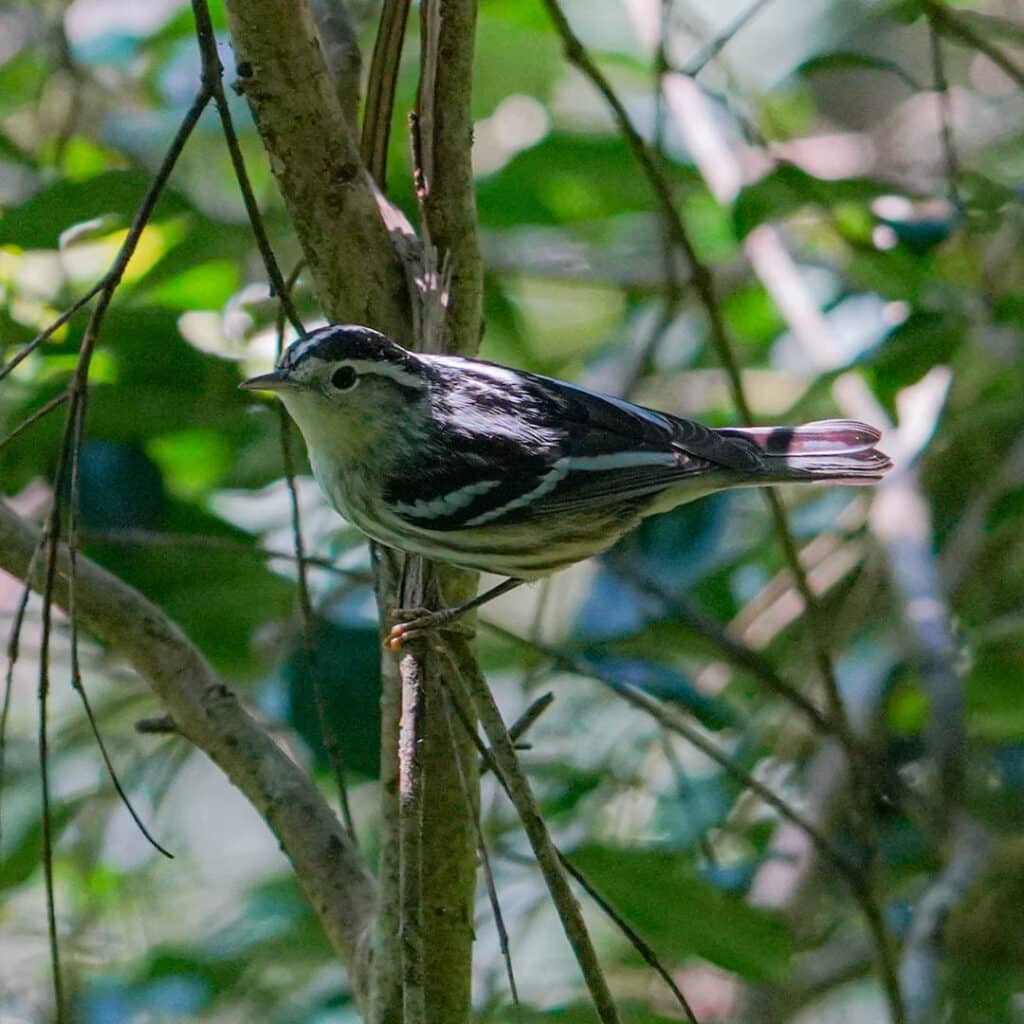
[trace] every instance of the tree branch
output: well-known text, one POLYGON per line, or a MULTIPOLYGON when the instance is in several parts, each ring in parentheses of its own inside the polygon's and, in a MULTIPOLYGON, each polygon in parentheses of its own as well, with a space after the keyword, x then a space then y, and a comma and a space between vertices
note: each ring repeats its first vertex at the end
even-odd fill
POLYGON ((367 94, 361 138, 361 153, 370 173, 381 189, 386 190, 387 160, 398 74, 411 0, 383 0, 367 85, 367 94))
MULTIPOLYGON (((423 209, 431 240, 441 254, 447 254, 451 271, 451 287, 446 322, 447 350, 470 356, 477 351, 482 331, 483 267, 479 248, 471 156, 472 122, 470 107, 477 0, 437 0, 439 24, 436 70, 431 83, 433 91, 429 146, 431 158, 423 209)), ((422 4, 424 15, 434 6, 422 4)), ((420 96, 421 107, 426 97, 420 96)))
POLYGON ((554 845, 492 694, 468 646, 456 636, 446 650, 461 697, 472 706, 487 735, 495 770, 515 807, 540 868, 592 998, 599 1020, 604 1024, 618 1024, 621 1019, 585 923, 580 906, 569 885, 565 867, 554 845))
POLYGON ((401 342, 410 342, 409 302, 404 272, 392 244, 379 204, 382 200, 362 163, 353 132, 347 124, 325 64, 307 5, 283 0, 228 0, 226 6, 237 58, 238 78, 236 86, 248 99, 291 221, 303 248, 321 307, 332 320, 367 323, 401 342))
MULTIPOLYGON (((163 612, 134 589, 83 556, 77 556, 76 611, 83 625, 115 653, 126 658, 153 689, 174 721, 177 730, 211 758, 256 808, 279 840, 334 949, 350 971, 358 1002, 364 999, 366 941, 375 902, 375 884, 348 835, 308 777, 255 722, 210 664, 163 612)), ((29 568, 40 539, 39 532, 0 502, 0 567, 40 591, 45 583, 42 568, 29 568)), ((69 561, 67 547, 60 545, 54 603, 67 608, 69 561)))
POLYGON ((357 132, 362 58, 354 26, 344 0, 310 0, 310 7, 324 60, 335 88, 335 93, 353 138, 357 132))
POLYGON ((940 875, 917 903, 904 947, 900 967, 900 977, 909 1024, 923 1024, 942 1018, 943 969, 947 951, 946 925, 951 911, 963 901, 966 893, 987 862, 992 846, 991 838, 987 831, 967 815, 961 815, 953 824, 952 847, 949 858, 940 875))

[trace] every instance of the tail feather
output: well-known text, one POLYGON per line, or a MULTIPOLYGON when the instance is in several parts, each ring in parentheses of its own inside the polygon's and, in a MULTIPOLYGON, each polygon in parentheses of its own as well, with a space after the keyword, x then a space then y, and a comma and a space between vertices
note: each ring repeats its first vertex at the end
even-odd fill
POLYGON ((792 427, 725 428, 716 431, 721 435, 753 444, 761 457, 762 476, 778 482, 795 481, 829 481, 835 483, 863 484, 878 480, 892 467, 891 459, 873 446, 882 436, 875 428, 861 422, 849 420, 825 420, 792 427))

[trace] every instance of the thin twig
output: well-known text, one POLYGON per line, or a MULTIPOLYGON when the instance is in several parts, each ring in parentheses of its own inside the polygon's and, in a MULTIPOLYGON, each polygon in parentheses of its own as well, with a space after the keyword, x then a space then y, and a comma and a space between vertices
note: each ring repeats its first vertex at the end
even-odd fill
MULTIPOLYGON (((42 850, 49 949, 54 997, 54 1013, 57 1024, 62 1024, 66 1020, 59 939, 57 930, 53 864, 53 845, 48 756, 47 706, 50 687, 49 666, 49 647, 52 623, 52 601, 44 597, 37 697, 39 706, 37 731, 42 824, 42 850)), ((52 550, 47 560, 45 594, 52 594, 56 572, 56 557, 52 550)), ((58 519, 54 513, 48 526, 51 533, 56 531, 58 519)))
POLYGON ((381 190, 386 191, 387 159, 398 74, 411 0, 385 0, 382 7, 367 83, 367 92, 361 139, 361 154, 369 172, 381 190))
POLYGON ((0 451, 22 433, 49 413, 62 405, 69 400, 70 394, 68 390, 64 390, 53 397, 32 413, 20 424, 0 440, 0 451))
POLYGON ((1007 74, 1020 88, 1024 90, 1024 70, 1009 57, 997 46, 986 39, 953 13, 946 5, 938 0, 920 0, 931 23, 944 35, 963 46, 976 50, 985 56, 1007 74))
MULTIPOLYGON (((3 827, 2 801, 5 793, 6 751, 6 743, 7 727, 12 699, 14 670, 19 657, 21 633, 32 588, 26 583, 23 589, 13 617, 7 645, 7 661, 3 702, 0 712, 0 843, 2 843, 3 827)), ((42 552, 41 544, 36 549, 27 572, 29 576, 34 574, 37 562, 42 552)))
POLYGON ((422 658, 411 652, 401 657, 402 705, 398 750, 399 780, 399 837, 400 859, 399 894, 400 918, 400 944, 402 964, 403 1024, 426 1024, 425 971, 425 943, 423 913, 423 769, 421 749, 426 711, 426 696, 422 689, 427 672, 422 658))
POLYGON ((245 205, 249 222, 275 295, 283 308, 290 323, 300 335, 304 333, 304 328, 292 302, 290 294, 273 253, 249 179, 222 83, 223 68, 217 50, 216 40, 206 0, 191 0, 202 64, 202 79, 204 87, 209 90, 218 112, 237 183, 245 205))
MULTIPOLYGON (((299 561, 294 552, 287 552, 275 549, 268 549, 223 537, 178 533, 167 533, 137 529, 107 531, 80 531, 83 538, 92 544, 143 545, 179 547, 186 546, 247 554, 266 560, 299 561)), ((305 554, 301 557, 305 564, 348 578, 355 583, 368 584, 372 581, 369 572, 341 568, 328 558, 305 554)))
POLYGON ((61 313, 57 318, 18 351, 15 356, 0 368, 0 382, 4 379, 37 348, 44 343, 62 326, 70 320, 73 316, 106 288, 110 275, 109 271, 105 275, 61 313))
POLYGON ((345 776, 341 748, 328 714, 319 668, 319 660, 316 647, 316 625, 306 568, 309 562, 305 554, 301 523, 301 513, 296 482, 296 473, 290 445, 291 427, 288 415, 282 404, 278 403, 280 449, 289 497, 293 539, 295 553, 297 593, 302 624, 303 642, 308 658, 312 688, 319 728, 338 795, 340 813, 346 829, 355 842, 356 836, 345 776))
MULTIPOLYGON (((303 264, 298 264, 288 279, 284 279, 270 243, 245 165, 222 82, 223 68, 218 54, 207 0, 191 0, 203 68, 203 80, 210 88, 219 117, 239 190, 242 196, 251 228, 281 314, 301 336, 306 331, 292 300, 292 289, 303 264)), ((314 698, 319 726, 338 793, 343 823, 354 840, 355 834, 339 746, 328 718, 318 670, 315 646, 315 622, 308 584, 295 471, 289 442, 290 426, 286 411, 278 405, 280 446, 289 496, 293 538, 297 567, 297 589, 303 625, 304 644, 309 658, 314 698)), ((279 317, 278 332, 278 357, 283 349, 284 326, 279 317)))
POLYGON ((725 47, 771 0, 754 0, 751 4, 737 15, 721 32, 702 46, 698 52, 689 60, 681 71, 689 77, 696 77, 710 61, 714 59, 725 47))
POLYGON ((847 873, 854 870, 851 864, 838 852, 821 832, 789 804, 735 762, 733 758, 706 737, 681 714, 634 686, 597 671, 593 665, 566 652, 534 643, 488 622, 487 627, 506 639, 533 647, 549 658, 561 670, 600 682, 613 693, 647 713, 665 728, 682 736, 718 765, 744 788, 750 789, 781 814, 806 832, 824 854, 839 870, 847 873))
MULTIPOLYGON (((54 989, 58 1024, 64 1020, 63 988, 60 969, 54 900, 48 769, 47 708, 50 685, 49 672, 49 644, 61 527, 58 497, 63 492, 73 460, 77 460, 76 437, 81 437, 88 395, 88 370, 106 313, 130 259, 165 187, 180 154, 211 97, 206 85, 200 88, 184 117, 138 209, 124 241, 98 293, 98 299, 85 330, 75 371, 69 387, 70 400, 62 441, 61 452, 53 488, 54 500, 40 542, 46 552, 44 575, 41 646, 39 664, 39 757, 42 800, 44 872, 54 989)), ((69 590, 73 595, 76 582, 73 562, 69 567, 69 590)), ((71 488, 68 502, 73 509, 77 506, 78 494, 71 488)))
MULTIPOLYGON (((234 693, 191 642, 151 601, 83 555, 79 560, 77 587, 82 626, 119 659, 130 663, 178 724, 183 736, 209 756, 242 793, 274 833, 294 868, 297 879, 339 959, 347 967, 358 1006, 366 1006, 368 973, 366 937, 376 911, 376 882, 344 829, 308 775, 281 748, 273 737, 247 713, 234 693)), ((40 546, 40 532, 0 501, 0 567, 42 592, 46 584, 43 566, 32 572, 34 553, 40 546)), ((60 544, 58 570, 62 585, 54 589, 54 603, 66 609, 68 594, 63 582, 69 571, 66 547, 60 544)))
MULTIPOLYGON (((508 933, 504 920, 485 837, 480 819, 479 809, 470 789, 462 761, 461 749, 454 732, 454 724, 452 720, 452 696, 445 690, 443 694, 444 711, 458 775, 464 799, 471 812, 479 855, 499 942, 499 947, 506 969, 506 974, 517 1019, 520 1017, 520 1004, 511 955, 508 933)), ((482 759, 481 774, 492 763, 482 759)), ((550 693, 544 696, 548 699, 542 710, 554 699, 550 693)), ((541 702, 535 702, 530 708, 535 708, 541 702)))
POLYGON ((959 162, 955 139, 951 98, 942 50, 942 36, 932 16, 929 15, 928 23, 933 82, 933 88, 937 95, 940 121, 940 136, 946 168, 947 187, 950 200, 958 210, 963 208, 957 182, 959 174, 959 162))
MULTIPOLYGON (((509 728, 509 734, 518 749, 522 749, 518 742, 554 701, 554 693, 548 692, 539 697, 531 703, 509 728)), ((486 773, 489 769, 489 763, 482 761, 479 767, 481 775, 486 773)))
MULTIPOLYGON (((572 29, 557 0, 543 0, 563 44, 566 56, 600 92, 650 185, 666 227, 690 266, 692 283, 707 320, 710 337, 728 379, 734 403, 744 423, 751 424, 754 418, 743 388, 742 378, 716 293, 714 279, 709 266, 703 262, 676 207, 669 184, 645 140, 639 134, 620 99, 572 29)), ((771 489, 764 490, 777 539, 803 601, 814 661, 823 682, 832 725, 853 765, 852 789, 869 850, 867 875, 873 874, 876 851, 868 767, 846 713, 827 642, 828 633, 815 596, 802 566, 781 498, 771 489)), ((882 981, 895 1023, 900 1024, 904 1018, 894 958, 881 912, 873 896, 873 885, 864 886, 865 912, 879 940, 882 981)))
POLYGON ((694 1024, 699 1024, 697 1016, 669 970, 668 971, 653 949, 565 855, 558 851, 559 860, 565 869, 590 896, 625 936, 642 958, 663 980, 679 1004, 687 1019, 694 1024))
MULTIPOLYGON (((676 206, 668 181, 647 144, 637 130, 620 99, 575 34, 556 0, 544 0, 549 15, 562 40, 567 59, 587 77, 604 98, 652 190, 665 225, 674 243, 684 255, 690 267, 693 286, 708 322, 711 339, 728 378, 733 400, 742 419, 749 425, 753 422, 752 411, 744 391, 741 374, 716 294, 713 276, 709 267, 700 257, 676 206)), ((799 561, 796 548, 781 501, 772 489, 766 489, 764 493, 768 502, 778 540, 805 605, 816 662, 824 683, 836 731, 846 739, 852 738, 817 610, 817 603, 799 561)))
MULTIPOLYGON (((116 771, 101 732, 84 684, 79 651, 80 642, 76 586, 79 546, 78 511, 77 502, 71 505, 68 511, 68 540, 69 574, 72 584, 69 588, 68 603, 68 616, 70 624, 70 653, 71 685, 81 701, 94 739, 115 790, 140 832, 155 850, 170 860, 174 856, 155 839, 134 807, 125 790, 116 771)), ((79 494, 80 474, 80 455, 86 405, 84 401, 78 404, 72 441, 70 494, 75 495, 79 494)))
POLYGON ((656 598, 673 614, 689 627, 716 646, 721 654, 734 665, 751 673, 769 689, 798 709, 822 733, 831 735, 834 731, 832 725, 809 699, 781 676, 771 663, 756 651, 732 636, 717 622, 692 604, 685 596, 672 593, 656 581, 631 570, 629 566, 615 562, 614 568, 627 584, 642 593, 656 598))
MULTIPOLYGON (((291 446, 291 421, 282 403, 277 403, 280 453, 288 492, 297 582, 297 593, 302 625, 303 641, 307 656, 318 725, 338 795, 340 813, 345 827, 355 843, 356 835, 343 766, 342 754, 335 730, 328 716, 320 673, 316 642, 316 622, 309 586, 299 498, 296 480, 296 472, 291 446)), ((279 360, 284 346, 284 326, 285 306, 282 302, 278 308, 277 339, 277 354, 279 360)), ((289 296, 302 266, 300 262, 285 283, 283 294, 289 296)))
MULTIPOLYGON (((569 885, 566 873, 519 761, 514 746, 485 680, 480 673, 470 649, 462 638, 455 635, 443 649, 449 659, 464 697, 473 708, 489 740, 495 774, 501 779, 518 814, 580 967, 600 1020, 605 1024, 619 1024, 620 1017, 582 915, 579 904, 569 885)), ((453 696, 453 704, 458 708, 458 702, 453 696)))
MULTIPOLYGON (((609 678, 595 671, 593 667, 567 653, 532 644, 564 670, 604 683, 617 695, 649 714, 665 728, 682 736, 743 787, 750 790, 781 815, 804 832, 819 851, 847 881, 875 938, 888 996, 892 1004, 892 980, 887 977, 888 970, 895 971, 893 951, 889 947, 888 931, 866 869, 860 869, 835 847, 813 822, 744 769, 678 712, 633 686, 609 678)), ((492 624, 486 624, 505 638, 524 644, 532 643, 492 624)), ((894 1003, 894 1022, 901 1022, 903 1017, 896 1015, 894 1003)))
MULTIPOLYGON (((661 238, 661 258, 664 281, 664 287, 657 318, 634 361, 620 394, 629 399, 642 377, 650 371, 658 352, 675 320, 682 301, 684 287, 672 237, 663 219, 659 218, 658 225, 661 238)), ((652 148, 656 160, 663 161, 665 136, 665 99, 662 80, 669 66, 667 49, 675 0, 661 0, 658 41, 653 61, 653 77, 652 90, 655 108, 652 148)))
MULTIPOLYGON (((642 957, 665 981, 676 998, 687 1017, 692 1021, 696 1019, 688 1002, 669 972, 649 945, 621 916, 565 856, 559 849, 553 848, 562 868, 576 880, 608 916, 642 957)), ((453 699, 452 703, 464 728, 476 746, 482 761, 493 772, 509 798, 518 809, 506 779, 497 765, 494 749, 484 744, 461 707, 453 699)))

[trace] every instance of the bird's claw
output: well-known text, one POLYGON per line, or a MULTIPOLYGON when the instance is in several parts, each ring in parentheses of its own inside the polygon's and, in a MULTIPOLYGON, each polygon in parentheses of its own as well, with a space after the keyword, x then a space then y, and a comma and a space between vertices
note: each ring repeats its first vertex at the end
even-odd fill
POLYGON ((429 633, 441 630, 468 634, 470 630, 465 624, 454 620, 449 610, 432 611, 422 608, 396 609, 392 612, 393 618, 400 620, 388 631, 384 641, 385 649, 398 650, 411 641, 421 638, 429 633))

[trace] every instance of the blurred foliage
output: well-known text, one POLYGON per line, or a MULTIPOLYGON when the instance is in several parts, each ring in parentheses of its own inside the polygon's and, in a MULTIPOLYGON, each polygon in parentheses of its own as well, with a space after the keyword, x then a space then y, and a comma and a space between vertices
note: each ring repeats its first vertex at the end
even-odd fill
MULTIPOLYGON (((940 366, 953 380, 919 467, 961 643, 969 809, 1006 842, 954 921, 959 1021, 1007 1022, 1021 983, 1019 905, 1024 733, 1024 400, 1024 109, 1019 88, 971 47, 944 45, 956 159, 942 149, 926 22, 917 3, 768 4, 699 75, 708 116, 743 170, 732 196, 707 184, 708 162, 652 88, 660 3, 575 3, 565 9, 660 157, 689 230, 717 277, 718 296, 756 415, 780 422, 836 415, 835 383, 857 379, 901 426, 914 416, 905 391, 940 366), (776 227, 834 349, 810 354, 748 253, 766 225, 776 227)), ((751 667, 732 666, 679 602, 722 626, 801 688, 815 673, 769 524, 756 494, 714 497, 644 524, 603 561, 513 597, 495 616, 572 658, 558 660, 482 628, 480 654, 509 716, 546 688, 556 704, 531 731, 525 760, 559 840, 611 903, 673 967, 716 965, 702 1019, 723 1019, 739 984, 784 984, 797 954, 815 947, 856 917, 840 881, 828 874, 811 909, 779 914, 750 904, 748 886, 770 862, 774 817, 728 775, 620 699, 631 687, 668 703, 792 798, 817 746, 751 667)), ((375 846, 380 673, 366 550, 305 479, 299 489, 307 551, 336 567, 310 569, 317 619, 309 650, 297 614, 292 559, 291 525, 277 415, 234 386, 274 357, 276 317, 213 113, 205 114, 119 288, 96 354, 79 476, 83 550, 162 605, 329 787, 330 772, 311 683, 316 677, 352 786, 363 845, 375 846)), ((86 644, 86 682, 126 788, 177 860, 155 858, 114 798, 67 678, 66 629, 58 632, 52 737, 60 924, 78 1020, 91 1024, 160 1020, 355 1022, 348 987, 269 834, 213 770, 175 739, 133 735, 132 723, 160 708, 123 669, 86 644)), ((487 269, 485 356, 582 381, 718 424, 736 421, 698 305, 666 288, 663 245, 648 186, 596 94, 565 62, 540 0, 486 0, 481 4, 474 106, 478 199, 487 269)), ((142 5, 79 0, 0 9, 0 347, 5 361, 104 274, 199 79, 190 12, 178 0, 142 5)), ((822 621, 850 702, 882 720, 879 772, 915 776, 928 747, 929 700, 879 548, 865 527, 868 495, 845 491, 792 494, 794 528, 822 588, 822 621)), ((0 846, 0 1018, 43 1020, 47 989, 33 716, 39 609, 32 603, 13 693, 0 846)), ((525 1009, 511 1013, 490 908, 479 902, 477 983, 481 1020, 566 1023, 593 1019, 511 812, 486 779, 483 821, 503 896, 525 1009)), ((923 892, 943 858, 942 841, 919 816, 896 803, 882 819, 883 885, 894 911, 923 892)), ((86 317, 79 313, 0 385, 3 435, 57 394, 72 372, 86 317)), ((37 515, 58 458, 63 413, 54 412, 0 450, 1 491, 37 515)), ((635 1024, 678 1019, 625 942, 606 928, 601 950, 635 1024)), ((275 250, 287 273, 299 256, 244 103, 230 97, 275 250)), ((708 1, 667 3, 666 62, 681 69, 732 16, 708 1)), ((417 87, 414 37, 401 67, 389 172, 390 195, 415 220, 405 119, 417 87)), ((1024 67, 1021 28, 998 7, 958 5, 958 16, 1024 67)), ((879 1019, 877 1001, 863 1008, 842 988, 832 995, 850 1021, 879 1019)), ((375 5, 352 3, 365 53, 372 45, 375 5)), ((319 315, 302 277, 295 295, 307 325, 319 315)), ((229 76, 232 65, 221 4, 212 4, 229 76)), ((837 843, 857 853, 858 831, 839 819, 837 843)), ((9 622, 20 591, 4 579, 0 599, 9 622)))

